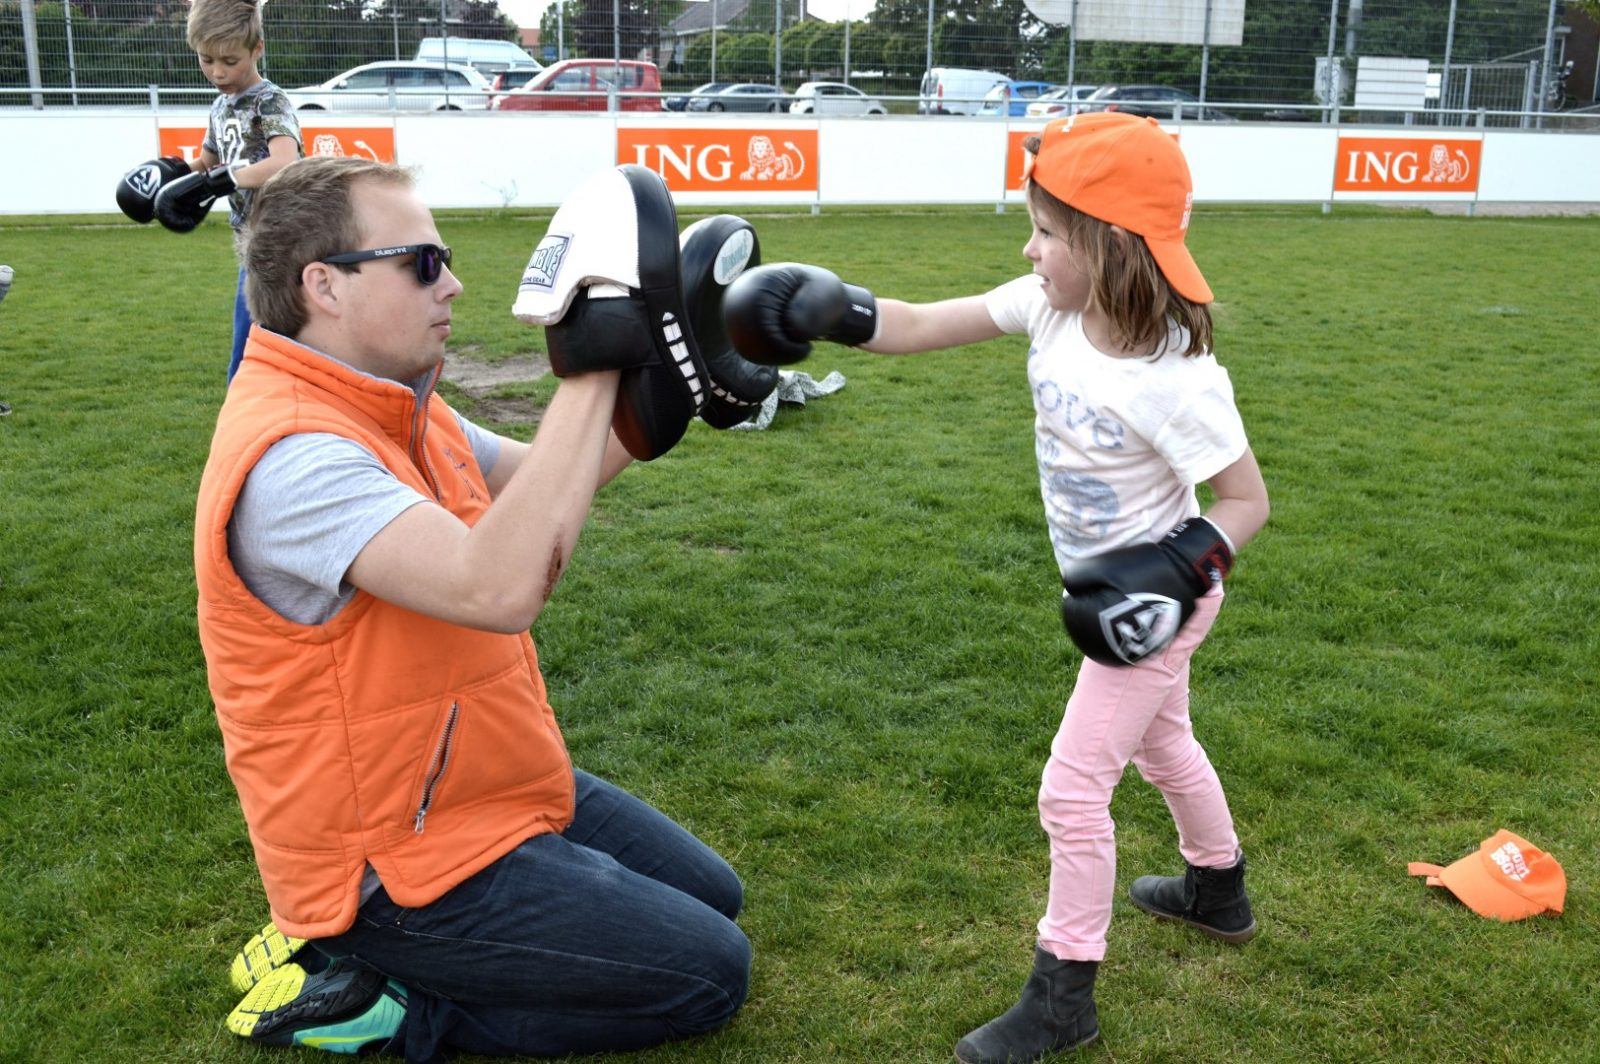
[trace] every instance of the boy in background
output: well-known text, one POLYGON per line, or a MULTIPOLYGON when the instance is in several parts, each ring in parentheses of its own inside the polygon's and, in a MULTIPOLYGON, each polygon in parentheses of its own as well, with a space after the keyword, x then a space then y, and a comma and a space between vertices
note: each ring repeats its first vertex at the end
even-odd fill
MULTIPOLYGON (((207 132, 198 158, 190 165, 191 172, 161 186, 154 199, 154 216, 167 228, 180 232, 190 231, 202 221, 218 197, 229 196, 231 225, 237 234, 246 220, 255 192, 268 178, 303 155, 299 125, 287 94, 259 73, 258 64, 264 50, 261 4, 254 0, 192 0, 187 21, 187 42, 196 53, 203 75, 218 89, 219 97, 212 103, 207 132)), ((230 383, 239 365, 251 320, 244 293, 245 270, 241 263, 236 290, 232 352, 227 376, 230 383)))

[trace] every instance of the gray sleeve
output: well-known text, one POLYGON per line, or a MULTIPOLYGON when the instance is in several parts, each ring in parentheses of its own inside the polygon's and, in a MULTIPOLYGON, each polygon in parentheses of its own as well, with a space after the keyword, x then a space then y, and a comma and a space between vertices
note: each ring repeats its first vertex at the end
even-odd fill
POLYGON ((301 624, 320 624, 332 617, 355 593, 343 578, 356 557, 376 533, 414 504, 428 499, 402 483, 368 450, 354 441, 333 434, 309 433, 288 436, 269 447, 246 477, 228 524, 228 543, 231 562, 250 591, 281 616, 301 624))
POLYGON ((487 478, 498 459, 501 448, 501 440, 499 436, 476 425, 452 408, 451 412, 455 417, 470 442, 475 459, 483 476, 487 478))

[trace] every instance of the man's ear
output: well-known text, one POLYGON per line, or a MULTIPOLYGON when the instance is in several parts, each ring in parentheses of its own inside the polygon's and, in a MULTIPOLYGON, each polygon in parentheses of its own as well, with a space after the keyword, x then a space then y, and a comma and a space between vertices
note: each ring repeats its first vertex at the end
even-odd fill
POLYGON ((256 46, 252 49, 251 57, 252 63, 259 63, 264 54, 264 41, 258 41, 256 46))
POLYGON ((321 262, 311 262, 302 269, 301 282, 307 303, 308 312, 314 311, 324 316, 339 317, 342 311, 342 294, 343 286, 337 268, 321 262))

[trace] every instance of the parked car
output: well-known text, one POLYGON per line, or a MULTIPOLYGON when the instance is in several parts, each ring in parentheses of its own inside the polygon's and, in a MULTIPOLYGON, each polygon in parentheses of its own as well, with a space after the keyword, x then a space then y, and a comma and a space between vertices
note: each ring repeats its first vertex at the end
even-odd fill
POLYGON ((353 68, 319 85, 290 90, 288 94, 297 110, 396 110, 410 112, 487 109, 490 96, 489 82, 472 66, 421 61, 387 61, 367 64, 353 68))
POLYGON ((1040 95, 1035 101, 1028 104, 1025 113, 1029 118, 1051 118, 1069 113, 1072 103, 1086 101, 1099 86, 1079 85, 1077 86, 1058 86, 1040 95))
POLYGON ((491 76, 491 91, 496 94, 525 85, 544 69, 543 65, 511 64, 491 74, 484 70, 486 76, 491 76))
POLYGON ((419 43, 414 59, 434 63, 461 64, 471 66, 488 79, 509 70, 526 71, 526 80, 539 72, 544 66, 529 53, 510 40, 451 37, 424 37, 419 43))
POLYGON ((674 111, 685 111, 691 98, 718 92, 734 83, 726 82, 708 82, 698 86, 685 95, 667 97, 662 100, 662 109, 674 111))
POLYGON ((546 68, 520 88, 495 97, 492 107, 501 111, 527 110, 606 111, 614 88, 617 109, 625 111, 660 111, 660 71, 653 62, 585 58, 563 60, 546 68))
POLYGON ((727 86, 717 92, 691 97, 685 109, 690 112, 782 112, 787 109, 790 99, 780 88, 770 85, 747 83, 735 83, 727 86))
POLYGON ((995 86, 1009 80, 1006 75, 993 71, 946 67, 933 67, 924 74, 919 91, 918 114, 973 114, 977 112, 985 95, 995 86))
POLYGON ((1038 81, 1020 81, 1008 79, 992 88, 984 97, 978 110, 979 115, 1019 117, 1025 116, 1028 104, 1056 86, 1050 83, 1038 81))
POLYGON ((883 103, 853 87, 842 83, 824 82, 805 82, 795 90, 793 102, 789 106, 790 113, 799 114, 834 115, 883 115, 888 113, 883 103))
POLYGON ((1086 111, 1114 111, 1166 120, 1172 119, 1229 122, 1237 121, 1234 117, 1218 109, 1201 104, 1195 96, 1183 90, 1159 85, 1103 85, 1088 97, 1086 111))

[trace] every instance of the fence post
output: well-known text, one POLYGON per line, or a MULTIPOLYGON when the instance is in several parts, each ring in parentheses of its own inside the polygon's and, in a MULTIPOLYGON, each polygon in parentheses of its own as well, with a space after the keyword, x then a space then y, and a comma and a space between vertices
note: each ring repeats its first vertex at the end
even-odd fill
POLYGON ((925 70, 931 70, 933 66, 933 32, 934 0, 928 0, 928 6, 926 36, 926 61, 925 70))
POLYGON ((773 82, 774 88, 781 88, 781 71, 782 49, 781 39, 782 31, 782 0, 776 0, 775 5, 774 61, 774 77, 773 82))
POLYGON ((153 113, 159 111, 159 86, 153 82, 147 85, 151 110, 153 113))
POLYGON ((1334 65, 1337 30, 1339 0, 1330 0, 1328 39, 1326 59, 1328 109, 1326 115, 1329 124, 1337 124, 1340 98, 1342 94, 1342 70, 1336 74, 1334 65))
POLYGON ((1534 108, 1534 97, 1539 60, 1530 60, 1525 77, 1524 97, 1520 122, 1520 128, 1528 128, 1530 124, 1530 113, 1534 108))
POLYGON ((1077 0, 1072 0, 1069 25, 1068 29, 1069 37, 1068 75, 1067 80, 1068 85, 1073 88, 1072 101, 1074 105, 1068 113, 1074 115, 1078 112, 1076 107, 1075 72, 1077 35, 1076 30, 1077 0))
POLYGON ((1540 114, 1539 125, 1541 129, 1544 125, 1543 113, 1547 110, 1547 99, 1548 93, 1546 85, 1551 76, 1551 65, 1557 5, 1557 0, 1549 0, 1546 32, 1540 66, 1540 80, 1538 84, 1537 109, 1540 114))
MULTIPOLYGON (((715 83, 717 76, 717 0, 711 0, 711 57, 710 80, 715 83)), ((687 111, 687 101, 684 107, 687 111)))
POLYGON ((1209 61, 1209 34, 1211 22, 1212 0, 1206 0, 1204 15, 1202 46, 1202 65, 1200 76, 1198 99, 1203 104, 1206 100, 1206 92, 1209 61))
POLYGON ((72 0, 64 0, 63 5, 65 29, 65 41, 67 52, 69 83, 71 90, 71 101, 74 108, 78 106, 75 60, 75 53, 72 30, 72 17, 71 12, 72 0))
POLYGON ((39 63, 37 33, 33 0, 21 0, 21 14, 23 25, 25 54, 30 88, 36 91, 31 94, 32 108, 43 109, 43 95, 38 90, 42 88, 39 63))
POLYGON ((1451 0, 1447 26, 1447 35, 1441 73, 1440 94, 1440 112, 1438 125, 1446 124, 1445 110, 1449 107, 1449 74, 1457 10, 1457 0, 1451 0))
MULTIPOLYGON (((1466 111, 1470 108, 1470 96, 1472 89, 1473 66, 1467 65, 1465 73, 1465 78, 1463 84, 1463 94, 1461 123, 1464 127, 1469 121, 1466 111)), ((1480 107, 1480 121, 1482 117, 1482 111, 1480 107)))

